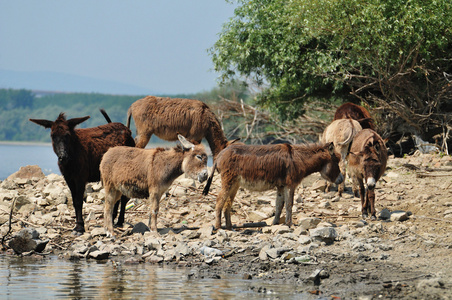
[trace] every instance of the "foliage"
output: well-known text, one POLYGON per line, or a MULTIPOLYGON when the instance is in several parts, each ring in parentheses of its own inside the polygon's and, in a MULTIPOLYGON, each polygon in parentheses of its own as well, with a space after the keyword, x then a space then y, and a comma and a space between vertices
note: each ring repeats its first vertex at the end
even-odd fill
POLYGON ((387 131, 395 130, 400 121, 419 134, 441 123, 450 123, 450 113, 452 109, 452 87, 450 83, 452 71, 452 60, 450 54, 452 47, 452 3, 448 0, 410 0, 406 1, 392 0, 237 0, 238 6, 232 19, 225 24, 218 40, 210 50, 216 71, 222 72, 222 82, 240 78, 262 85, 262 92, 259 96, 259 103, 278 112, 281 117, 294 118, 303 113, 303 104, 315 98, 329 101, 337 99, 367 102, 381 114, 381 121, 388 124, 387 131))
MULTIPOLYGON (((106 122, 99 109, 104 108, 113 122, 119 122, 126 123, 127 110, 132 103, 145 96, 125 96, 90 93, 61 93, 35 94, 29 90, 0 89, 0 141, 27 141, 50 142, 49 130, 30 122, 29 118, 55 120, 60 113, 64 112, 67 118, 90 116, 90 119, 80 124, 77 128, 84 128, 98 126, 106 122)), ((248 99, 247 88, 239 84, 231 84, 195 94, 177 95, 172 95, 169 97, 178 98, 188 98, 197 99, 213 105, 221 98, 230 98, 239 97, 242 99, 248 99)), ((136 132, 133 121, 131 127, 132 132, 136 132)))

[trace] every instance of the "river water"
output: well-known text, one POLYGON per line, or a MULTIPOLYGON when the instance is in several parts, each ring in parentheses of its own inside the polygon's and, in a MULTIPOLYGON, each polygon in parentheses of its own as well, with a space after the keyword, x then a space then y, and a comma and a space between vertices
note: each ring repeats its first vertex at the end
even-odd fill
POLYGON ((4 180, 10 175, 20 169, 20 167, 28 165, 38 165, 46 175, 53 173, 60 174, 57 163, 57 158, 53 151, 51 144, 40 144, 18 143, 0 143, 0 180, 4 180))
POLYGON ((40 260, 23 257, 0 256, 0 294, 2 299, 115 299, 307 299, 307 295, 297 292, 297 286, 276 284, 257 280, 246 280, 238 278, 207 279, 189 279, 190 270, 186 269, 163 267, 150 264, 124 265, 114 265, 111 260, 100 262, 89 260, 71 261, 60 259, 54 256, 40 260))
MULTIPOLYGON (((58 167, 56 154, 53 151, 51 144, 15 143, 0 142, 0 181, 5 180, 8 176, 17 171, 23 166, 32 165, 38 165, 42 170, 45 175, 52 174, 50 173, 61 174, 58 167)), ((157 144, 148 145, 148 147, 172 147, 176 144, 159 140, 157 144)), ((213 162, 211 156, 209 156, 208 165, 212 166, 213 162)), ((205 143, 206 149, 210 154, 209 146, 205 143)))

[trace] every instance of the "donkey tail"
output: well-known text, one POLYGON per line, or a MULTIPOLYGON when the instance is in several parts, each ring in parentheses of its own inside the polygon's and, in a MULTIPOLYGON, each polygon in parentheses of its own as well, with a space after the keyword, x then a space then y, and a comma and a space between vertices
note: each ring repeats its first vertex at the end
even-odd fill
POLYGON ((214 163, 212 170, 212 172, 208 178, 205 186, 202 193, 205 196, 207 196, 209 192, 210 188, 213 178, 216 168, 216 163, 214 163))
POLYGON ((127 112, 127 120, 126 124, 127 128, 131 129, 130 128, 130 125, 132 113, 132 110, 130 106, 127 112))
POLYGON ((110 119, 105 110, 101 108, 100 111, 104 117, 106 119, 107 123, 112 123, 111 119, 110 119))

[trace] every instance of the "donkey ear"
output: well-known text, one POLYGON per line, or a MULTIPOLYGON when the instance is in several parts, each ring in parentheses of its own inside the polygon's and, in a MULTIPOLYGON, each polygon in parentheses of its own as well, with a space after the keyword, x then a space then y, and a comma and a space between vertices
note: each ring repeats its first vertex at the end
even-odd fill
POLYGON ((331 155, 335 154, 334 153, 334 143, 332 142, 330 142, 328 146, 328 150, 331 155))
POLYGON ((195 145, 187 140, 185 137, 180 134, 178 134, 178 138, 184 150, 187 150, 194 149, 195 145))
POLYGON ((51 126, 52 126, 54 122, 49 120, 39 119, 30 119, 28 120, 37 124, 46 128, 51 128, 51 126))
POLYGON ((85 121, 91 117, 89 116, 84 116, 86 117, 74 118, 70 119, 66 122, 68 122, 68 126, 73 129, 76 126, 81 123, 85 121))
POLYGON ((379 143, 378 142, 377 140, 374 144, 374 148, 379 156, 380 152, 381 148, 379 143))

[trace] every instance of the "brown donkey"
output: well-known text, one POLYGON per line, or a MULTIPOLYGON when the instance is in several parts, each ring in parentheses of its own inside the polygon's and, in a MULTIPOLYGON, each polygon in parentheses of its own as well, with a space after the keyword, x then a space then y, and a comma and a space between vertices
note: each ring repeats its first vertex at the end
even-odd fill
POLYGON ((372 118, 370 114, 364 107, 357 105, 353 103, 344 103, 336 110, 333 121, 340 119, 353 119, 359 122, 363 129, 369 128, 370 129, 375 130, 375 126, 372 118))
POLYGON ((109 150, 104 156, 101 162, 100 167, 101 175, 106 195, 104 211, 104 224, 109 234, 114 235, 112 217, 113 206, 116 204, 122 194, 130 198, 148 198, 151 204, 151 214, 149 220, 149 225, 153 231, 157 231, 157 216, 159 209, 159 202, 162 195, 169 187, 176 178, 184 173, 193 179, 197 179, 201 182, 205 181, 208 175, 207 166, 207 156, 203 144, 195 145, 187 141, 183 136, 179 135, 180 145, 174 148, 168 149, 161 148, 149 149, 144 149, 128 147, 115 147, 109 150))
MULTIPOLYGON (((341 172, 344 176, 344 180, 338 187, 338 194, 341 196, 345 188, 346 168, 346 160, 350 146, 355 136, 362 128, 358 121, 350 119, 340 119, 334 121, 325 129, 321 138, 321 143, 326 143, 333 142, 336 150, 341 156, 341 160, 339 164, 341 172)), ((327 181, 327 190, 328 192, 331 184, 327 181)))
POLYGON ((349 173, 355 185, 358 184, 362 207, 362 214, 364 218, 368 217, 369 212, 371 215, 371 219, 375 219, 375 192, 374 190, 376 183, 385 171, 388 157, 387 149, 383 140, 376 132, 370 129, 362 129, 355 137, 352 143, 349 155, 349 173))
POLYGON ((323 178, 338 184, 342 182, 343 178, 338 165, 340 159, 339 154, 335 153, 333 142, 325 145, 291 145, 287 144, 267 145, 231 145, 220 152, 216 160, 211 174, 203 192, 204 196, 208 194, 215 169, 221 173, 221 190, 217 198, 216 207, 216 228, 221 228, 221 217, 223 209, 227 228, 232 230, 231 215, 231 209, 234 198, 240 186, 253 191, 262 191, 276 188, 277 192, 275 217, 272 224, 278 224, 283 207, 286 206, 286 225, 291 226, 292 222, 292 209, 295 190, 303 178, 315 172, 320 172, 323 178))
POLYGON ((214 159, 221 150, 228 146, 228 142, 221 127, 220 123, 216 116, 206 104, 198 100, 148 96, 134 102, 128 110, 127 117, 127 127, 130 127, 130 121, 132 116, 135 123, 137 134, 135 139, 137 148, 145 148, 153 134, 164 140, 173 141, 177 140, 177 134, 179 133, 189 140, 201 143, 202 139, 206 139, 212 152, 214 159))

